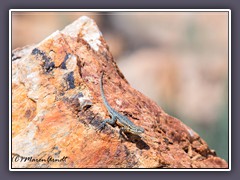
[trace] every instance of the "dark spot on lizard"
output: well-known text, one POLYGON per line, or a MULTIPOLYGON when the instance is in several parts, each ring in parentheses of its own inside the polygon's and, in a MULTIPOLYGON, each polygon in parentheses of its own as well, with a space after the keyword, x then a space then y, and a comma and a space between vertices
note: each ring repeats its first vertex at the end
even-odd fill
POLYGON ((68 75, 67 73, 66 82, 67 80, 68 89, 72 89, 75 88, 74 81, 74 73, 72 70, 68 75))

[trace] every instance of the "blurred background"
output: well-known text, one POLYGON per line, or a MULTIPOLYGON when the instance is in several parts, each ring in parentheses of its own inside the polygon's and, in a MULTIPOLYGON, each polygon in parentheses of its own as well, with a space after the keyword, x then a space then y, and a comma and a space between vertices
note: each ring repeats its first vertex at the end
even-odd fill
POLYGON ((153 100, 169 114, 179 119, 189 126, 194 130, 209 144, 210 148, 216 150, 217 155, 228 161, 228 49, 228 12, 100 12, 12 12, 12 47, 13 49, 27 45, 38 43, 57 30, 60 30, 81 16, 86 15, 94 19, 108 44, 113 55, 125 77, 133 87, 141 92, 153 100))

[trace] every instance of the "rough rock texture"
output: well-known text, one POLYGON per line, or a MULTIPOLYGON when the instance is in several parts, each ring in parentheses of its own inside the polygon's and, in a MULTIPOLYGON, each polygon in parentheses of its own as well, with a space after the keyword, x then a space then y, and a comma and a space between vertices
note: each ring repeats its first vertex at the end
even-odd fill
POLYGON ((193 130, 185 125, 179 120, 167 114, 151 100, 130 86, 118 68, 110 52, 108 47, 94 21, 86 17, 82 17, 61 31, 57 31, 37 45, 17 49, 12 52, 12 168, 19 168, 227 168, 228 164, 222 159, 216 156, 215 152, 209 148, 205 141, 200 138, 193 130), (104 86, 106 97, 113 108, 127 116, 137 125, 143 127, 145 131, 141 138, 127 133, 125 139, 119 137, 119 127, 107 126, 101 133, 97 129, 102 121, 109 116, 100 96, 99 80, 102 70, 105 74, 104 79, 104 86))

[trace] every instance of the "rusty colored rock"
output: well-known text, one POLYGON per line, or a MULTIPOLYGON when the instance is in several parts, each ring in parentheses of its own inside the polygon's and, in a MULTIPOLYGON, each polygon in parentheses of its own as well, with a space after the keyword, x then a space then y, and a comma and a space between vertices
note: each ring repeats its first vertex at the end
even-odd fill
POLYGON ((13 51, 12 62, 12 168, 19 168, 228 168, 227 162, 216 156, 215 152, 209 148, 205 141, 201 139, 197 133, 177 119, 168 115, 151 100, 130 86, 118 68, 101 33, 93 20, 83 16, 61 31, 57 31, 37 45, 29 46, 13 51), (119 126, 113 127, 108 125, 100 133, 97 129, 102 121, 109 116, 100 96, 99 80, 102 71, 105 71, 104 86, 105 94, 111 106, 121 113, 129 117, 135 124, 144 128, 145 132, 141 138, 134 138, 130 135, 125 139, 119 137, 119 126))

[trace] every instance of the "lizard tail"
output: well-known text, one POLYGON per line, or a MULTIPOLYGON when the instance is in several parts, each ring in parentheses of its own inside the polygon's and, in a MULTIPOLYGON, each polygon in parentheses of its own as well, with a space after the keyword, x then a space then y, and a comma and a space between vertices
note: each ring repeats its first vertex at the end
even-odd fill
POLYGON ((104 103, 108 108, 110 106, 105 96, 103 86, 103 80, 104 72, 102 72, 100 80, 100 87, 101 95, 104 103))

